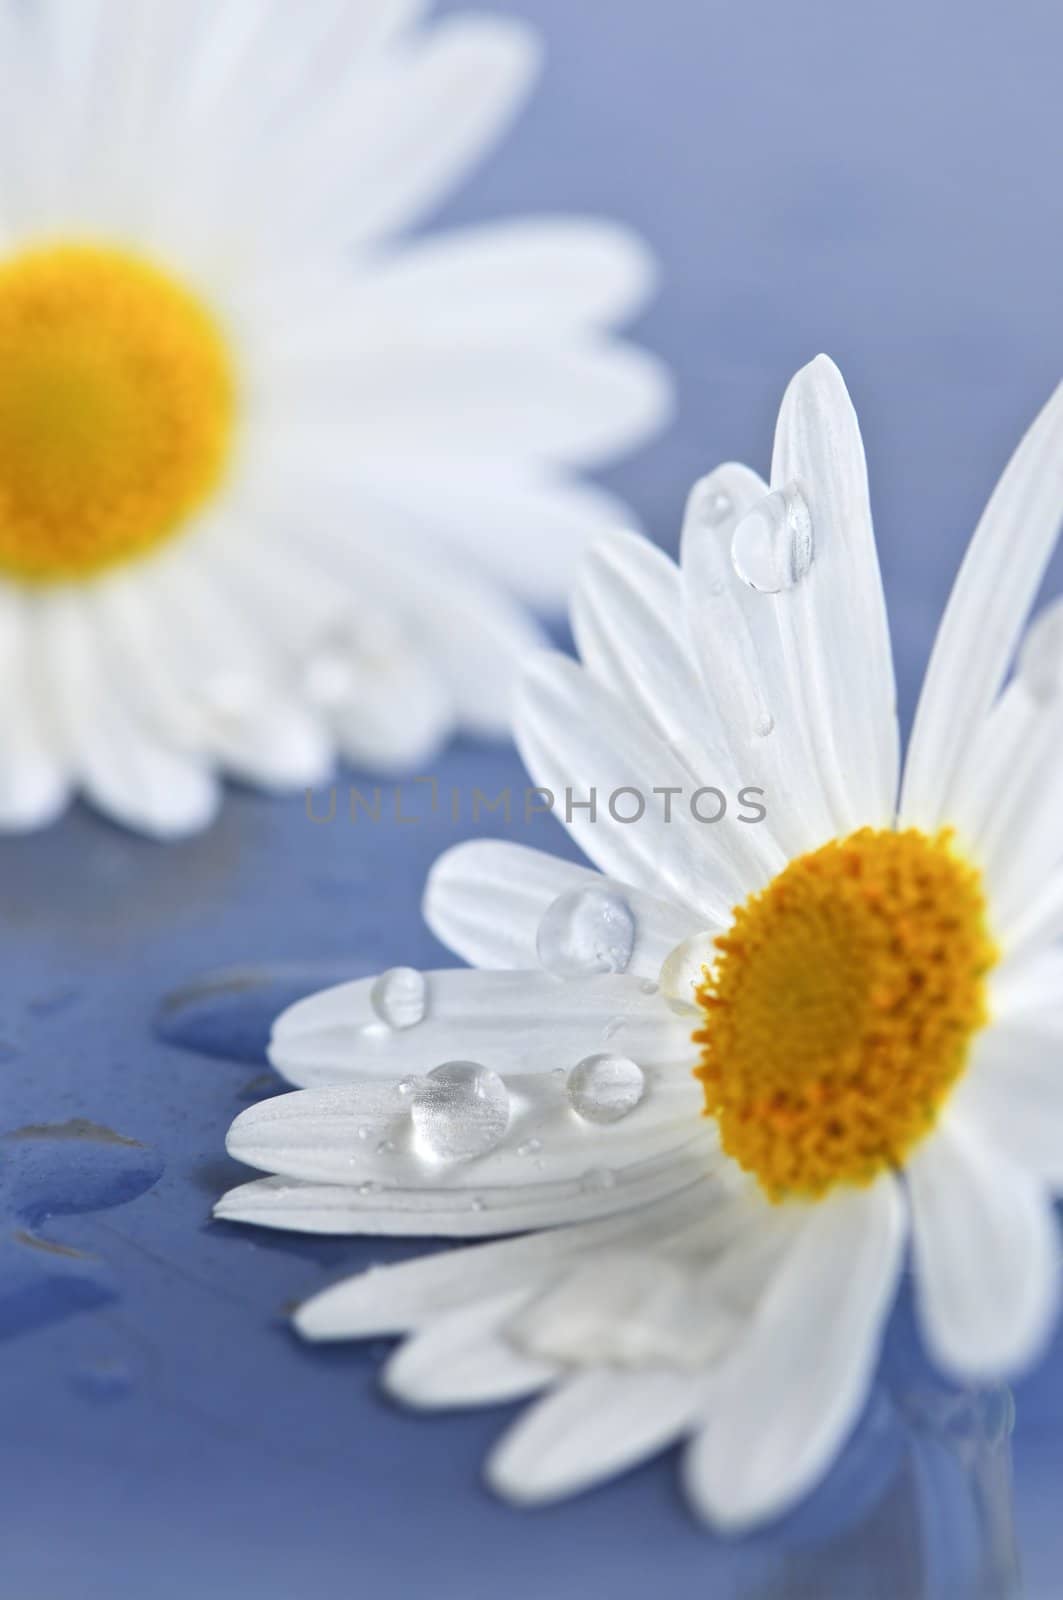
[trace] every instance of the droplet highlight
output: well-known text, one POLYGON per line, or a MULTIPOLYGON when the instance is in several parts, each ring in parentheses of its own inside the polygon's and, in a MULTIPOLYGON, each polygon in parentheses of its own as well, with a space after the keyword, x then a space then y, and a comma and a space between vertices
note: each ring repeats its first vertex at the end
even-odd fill
POLYGON ((636 1062, 626 1057, 607 1054, 596 1054, 586 1058, 569 1072, 567 1087, 571 1107, 583 1120, 599 1125, 615 1123, 630 1114, 642 1100, 646 1087, 644 1074, 636 1062))
POLYGON ((747 586, 760 593, 777 594, 793 588, 806 577, 813 563, 814 547, 812 520, 806 501, 796 485, 792 484, 767 495, 742 517, 735 529, 732 541, 732 563, 738 576, 747 586))
POLYGON ((411 1118, 418 1141, 428 1153, 441 1160, 464 1160, 486 1155, 500 1144, 507 1130, 510 1116, 510 1098, 502 1078, 491 1069, 471 1061, 455 1061, 440 1065, 419 1081, 413 1098, 411 1118))
POLYGON ((382 973, 373 985, 371 992, 371 1004, 376 1014, 388 1027, 399 1030, 412 1027, 424 1020, 427 1004, 427 984, 424 974, 414 968, 396 967, 382 973))
POLYGON ((594 887, 568 891, 552 903, 541 920, 537 936, 537 952, 543 968, 553 976, 565 979, 626 971, 631 959, 636 937, 635 916, 624 897, 612 889, 594 887))

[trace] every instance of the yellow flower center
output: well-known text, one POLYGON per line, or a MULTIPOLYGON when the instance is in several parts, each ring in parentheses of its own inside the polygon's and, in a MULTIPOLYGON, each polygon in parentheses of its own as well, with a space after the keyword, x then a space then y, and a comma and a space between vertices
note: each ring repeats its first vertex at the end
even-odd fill
POLYGON ((81 579, 148 551, 171 537, 216 487, 230 456, 236 388, 230 353, 209 309, 182 284, 143 260, 115 249, 74 242, 26 251, 0 263, 0 572, 31 583, 81 579))
POLYGON ((704 1084, 707 1112, 717 1120, 724 1150, 756 1178, 769 1199, 820 1197, 837 1183, 867 1184, 885 1169, 900 1167, 911 1148, 931 1130, 941 1105, 965 1067, 972 1037, 987 1020, 986 975, 995 962, 980 874, 953 851, 951 834, 863 830, 794 860, 762 891, 737 908, 731 930, 716 941, 719 954, 697 995, 706 1023, 693 1037, 703 1048, 696 1074, 704 1084))

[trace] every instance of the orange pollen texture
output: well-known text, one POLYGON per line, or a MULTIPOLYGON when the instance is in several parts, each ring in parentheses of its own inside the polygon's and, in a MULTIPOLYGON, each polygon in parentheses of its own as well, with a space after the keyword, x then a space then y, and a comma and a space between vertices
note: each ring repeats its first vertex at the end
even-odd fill
POLYGON ((965 1068, 973 1035, 988 1021, 986 976, 998 957, 988 931, 981 874, 954 851, 951 832, 862 830, 792 861, 768 886, 737 908, 731 929, 715 942, 720 953, 697 993, 705 1023, 693 1036, 702 1049, 696 1075, 704 1085, 707 1112, 717 1120, 724 1150, 756 1179, 771 1200, 819 1198, 838 1184, 867 1184, 886 1168, 897 1168, 932 1127, 949 1092, 965 1068))

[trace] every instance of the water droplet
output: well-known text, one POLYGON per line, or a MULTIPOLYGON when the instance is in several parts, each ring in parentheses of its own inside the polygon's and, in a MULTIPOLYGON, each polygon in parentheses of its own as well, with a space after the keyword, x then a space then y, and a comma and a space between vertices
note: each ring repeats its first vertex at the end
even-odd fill
POLYGON ((379 1193, 382 1186, 378 1182, 367 1180, 358 1185, 357 1191, 360 1196, 365 1197, 369 1197, 379 1193))
POLYGON ((732 563, 739 578, 751 588, 762 593, 777 593, 792 588, 806 576, 814 560, 813 528, 808 507, 798 488, 792 484, 768 494, 741 519, 734 532, 732 543, 732 563))
POLYGON ((371 1137, 372 1129, 370 1125, 360 1125, 357 1130, 357 1136, 359 1140, 366 1141, 371 1137))
POLYGON ((403 1097, 408 1097, 415 1093, 419 1079, 413 1075, 400 1080, 396 1087, 398 1094, 403 1097))
POLYGON ((596 887, 570 891, 557 898, 544 914, 538 929, 537 950, 543 968, 554 976, 567 979, 603 973, 623 973, 630 962, 636 935, 635 917, 625 899, 618 893, 607 888, 596 887))
POLYGON ((586 1172, 581 1181, 583 1189, 588 1192, 593 1192, 607 1190, 613 1187, 616 1181, 614 1172, 607 1168, 594 1168, 586 1172))
POLYGON ((482 1196, 478 1195, 473 1195, 471 1201, 471 1209, 476 1212, 483 1212, 486 1207, 486 1203, 482 1196))
POLYGON ((542 1141, 536 1137, 531 1137, 519 1145, 517 1149, 518 1156, 527 1157, 535 1154, 542 1149, 542 1141))
POLYGON ((730 496, 721 490, 717 489, 710 492, 706 495, 704 503, 704 513, 705 519, 709 526, 717 527, 733 514, 734 504, 730 496))
POLYGON ((395 1143, 389 1139, 385 1139, 376 1145, 376 1155, 387 1155, 395 1153, 396 1147, 395 1143))
POLYGON ((636 1062, 626 1057, 606 1054, 598 1054, 584 1058, 569 1074, 567 1088, 572 1109, 584 1120, 597 1124, 615 1123, 627 1115, 639 1104, 645 1092, 645 1079, 642 1071, 636 1062))
POLYGON ((419 1140, 431 1154, 446 1160, 469 1159, 487 1154, 501 1142, 508 1126, 510 1113, 509 1094, 501 1077, 491 1069, 470 1061, 455 1061, 438 1066, 419 1082, 411 1109, 411 1117, 419 1140))
POLYGON ((402 1029, 414 1026, 422 1021, 426 1010, 427 984, 423 973, 408 967, 395 967, 381 974, 372 987, 371 1003, 378 1017, 391 1028, 402 1029))
POLYGON ((773 732, 775 725, 773 716, 766 712, 759 715, 754 721, 753 730, 756 737, 766 738, 773 732))

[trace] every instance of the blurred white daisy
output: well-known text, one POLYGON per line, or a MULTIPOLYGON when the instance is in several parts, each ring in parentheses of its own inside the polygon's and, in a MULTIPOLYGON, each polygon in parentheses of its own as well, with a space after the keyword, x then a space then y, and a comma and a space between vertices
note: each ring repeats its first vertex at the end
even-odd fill
POLYGON ((536 636, 520 602, 558 602, 586 531, 615 520, 616 503, 572 473, 642 439, 665 415, 668 388, 656 363, 608 331, 646 297, 652 273, 642 246, 622 229, 584 220, 513 220, 393 247, 393 236, 435 205, 497 137, 527 93, 538 55, 535 35, 519 24, 469 13, 423 28, 421 0, 182 0, 0 0, 0 827, 33 827, 56 817, 76 790, 116 820, 161 836, 200 828, 216 809, 218 771, 271 788, 308 785, 324 776, 336 748, 357 763, 391 770, 421 763, 457 726, 494 735, 506 728, 511 662, 536 636))
POLYGON ((678 567, 637 535, 609 537, 593 550, 573 610, 583 666, 551 654, 530 667, 518 710, 518 736, 533 779, 561 797, 640 795, 651 801, 638 824, 569 806, 571 834, 606 876, 511 843, 467 842, 442 857, 430 877, 425 910, 434 932, 483 971, 395 972, 310 997, 279 1018, 271 1056, 284 1077, 307 1088, 244 1111, 228 1137, 234 1156, 275 1175, 230 1192, 217 1207, 223 1218, 322 1232, 530 1236, 371 1271, 310 1299, 295 1320, 308 1339, 409 1333, 386 1370, 388 1389, 411 1403, 436 1407, 546 1394, 503 1438, 487 1465, 491 1484, 514 1501, 538 1502, 582 1488, 685 1436, 684 1480, 692 1505, 715 1526, 734 1530, 781 1512, 819 1480, 852 1428, 866 1397, 911 1236, 924 1335, 941 1367, 961 1379, 1001 1378, 1033 1360, 1054 1325, 1061 1259, 1051 1194, 1063 1185, 1063 773, 1063 608, 1050 609, 1018 647, 1063 514, 1063 389, 1031 428, 994 493, 958 578, 928 670, 900 791, 893 669, 858 425, 838 369, 822 356, 795 377, 782 403, 770 487, 744 466, 725 465, 692 492, 678 567), (707 824, 702 788, 762 787, 766 821, 707 824))

